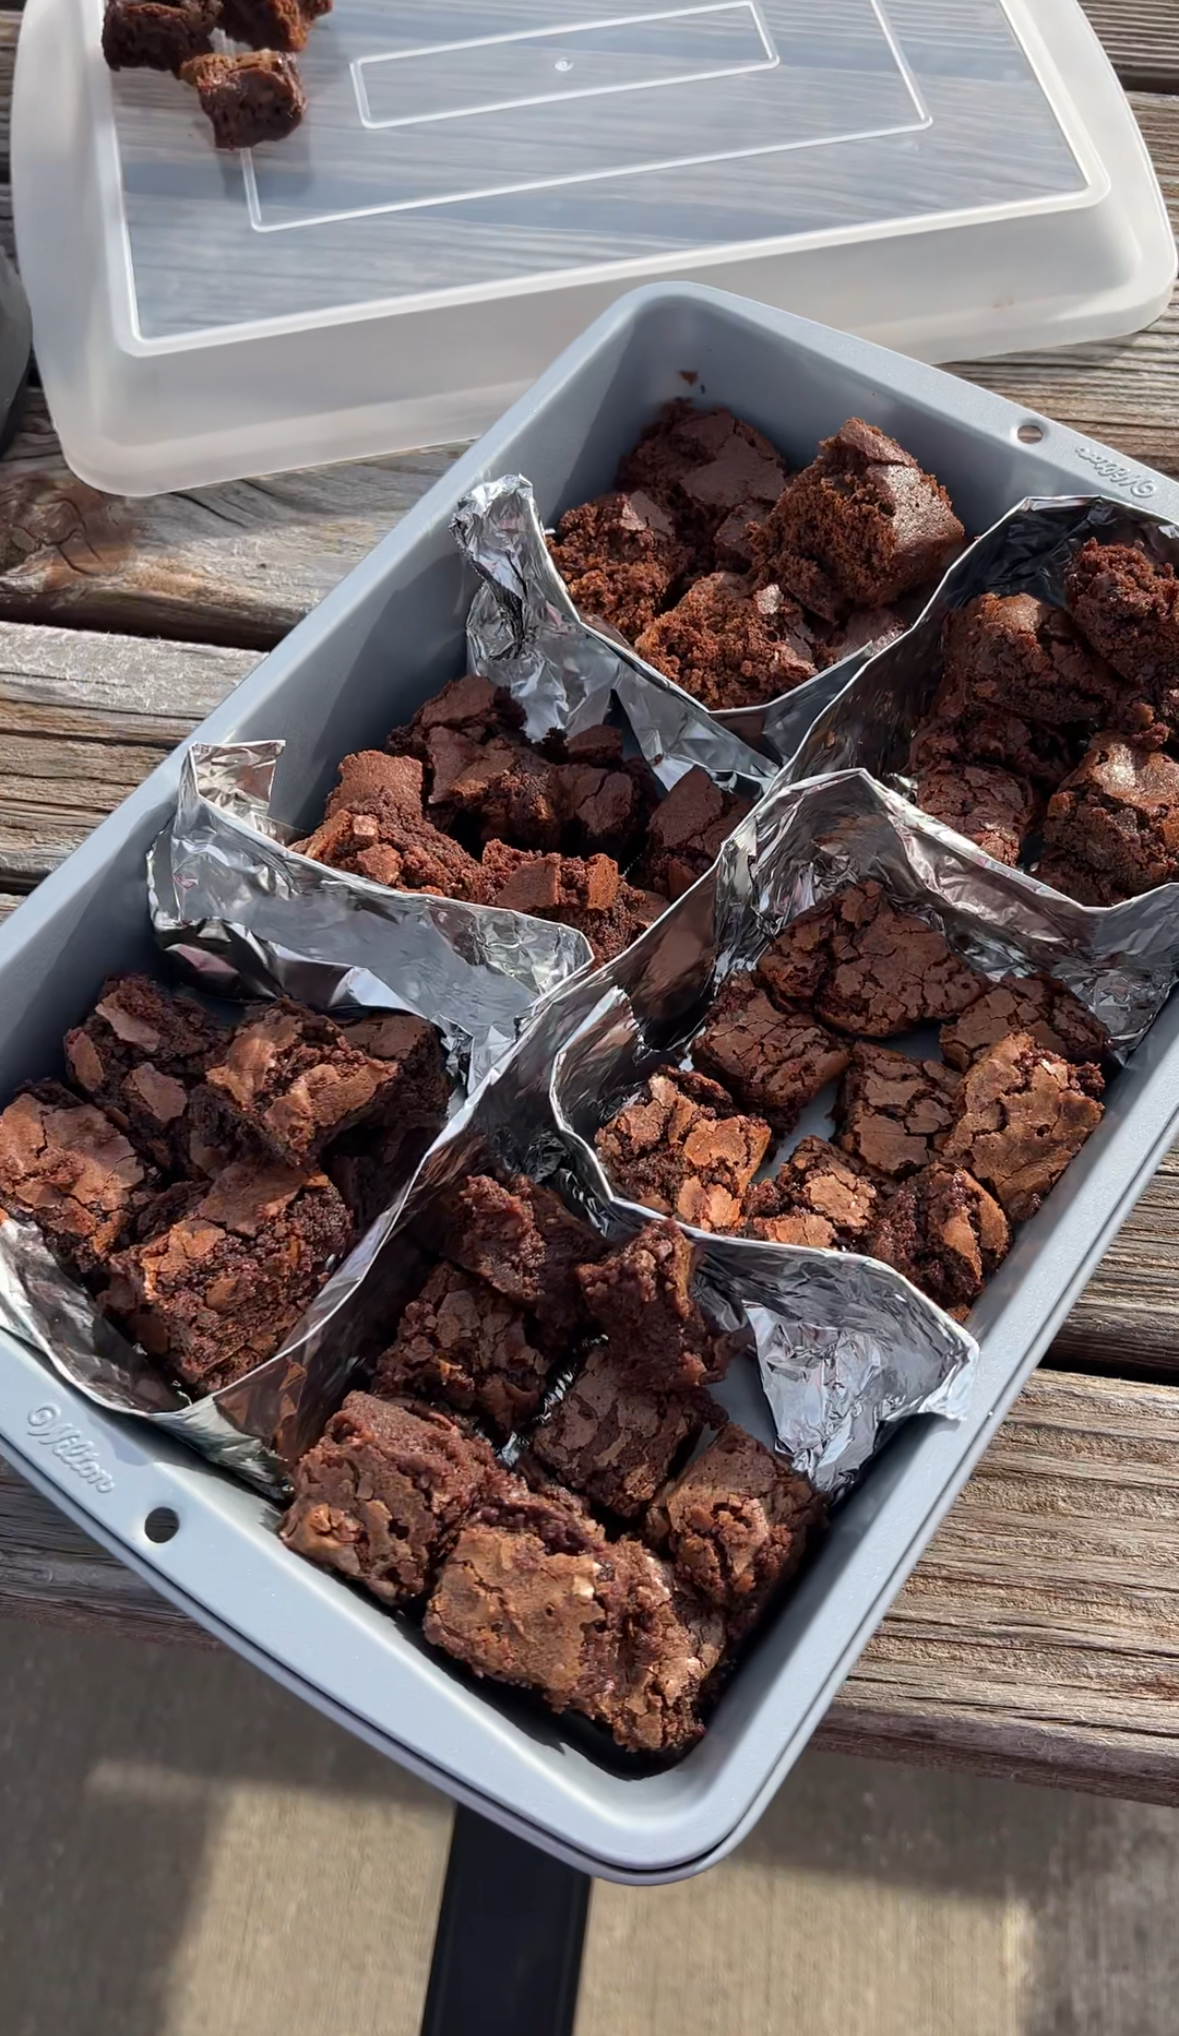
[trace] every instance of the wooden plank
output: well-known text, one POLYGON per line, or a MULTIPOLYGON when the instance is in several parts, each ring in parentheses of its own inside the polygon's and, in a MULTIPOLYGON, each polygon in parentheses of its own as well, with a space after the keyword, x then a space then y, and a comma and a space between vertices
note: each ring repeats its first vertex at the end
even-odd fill
POLYGON ((1128 89, 1159 92, 1179 91, 1179 0, 1082 0, 1082 5, 1121 80, 1128 89))

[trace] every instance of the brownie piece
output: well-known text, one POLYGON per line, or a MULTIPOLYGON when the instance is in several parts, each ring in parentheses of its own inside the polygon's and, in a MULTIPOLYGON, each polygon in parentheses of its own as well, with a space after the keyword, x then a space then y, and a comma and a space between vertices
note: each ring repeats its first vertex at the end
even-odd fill
POLYGON ((1076 743, 1065 730, 975 700, 968 682, 955 675, 944 680, 934 698, 928 715, 914 731, 909 754, 909 770, 914 776, 939 768, 955 768, 970 764, 1006 770, 1042 790, 1053 790, 1074 764, 1076 743))
POLYGON ((611 625, 632 641, 651 623, 689 561, 688 549, 678 541, 670 513, 653 498, 637 490, 634 494, 612 493, 569 510, 561 519, 554 537, 548 540, 550 554, 578 609, 588 618, 611 625))
POLYGON ((1031 1216, 1102 1118, 1103 1076, 1094 1064, 1075 1065, 1039 1046, 1030 1033, 1012 1033, 979 1057, 961 1078, 953 1127, 939 1148, 942 1162, 963 1167, 994 1194, 1009 1218, 1020 1222, 1031 1216))
POLYGON ((441 1398, 458 1409, 483 1416, 499 1436, 507 1436, 534 1415, 540 1405, 549 1363, 535 1344, 525 1311, 479 1278, 445 1262, 434 1268, 420 1293, 403 1311, 394 1343, 377 1362, 372 1389, 377 1395, 441 1398))
POLYGON ((1006 976, 990 984, 973 1004, 941 1029, 940 1044, 943 1057, 953 1067, 964 1072, 975 1059, 1011 1032, 1030 1033, 1038 1047, 1075 1062, 1099 1062, 1109 1049, 1109 1034, 1064 985, 1045 975, 1006 976))
POLYGON ((158 1167, 188 1170, 194 1162, 191 1146, 193 1126, 192 1093, 224 1046, 227 1034, 191 996, 172 995, 145 975, 128 975, 109 979, 92 1014, 65 1036, 66 1064, 74 1084, 109 1116, 158 1167))
POLYGON ((362 1019, 340 1021, 340 1030, 349 1044, 368 1057, 392 1063, 399 1072, 389 1112, 382 1112, 378 1122, 368 1122, 335 1137, 323 1157, 323 1166, 343 1197, 361 1234, 388 1206, 446 1122, 450 1091, 442 1051, 433 1026, 410 1013, 385 1013, 362 1019))
POLYGON ((649 817, 646 848, 635 872, 635 880, 674 901, 710 868, 725 840, 750 810, 750 802, 733 793, 724 792, 702 768, 696 765, 684 774, 649 817))
POLYGON ((427 1595, 468 1514, 501 1475, 488 1445, 434 1409, 391 1401, 354 1390, 328 1422, 322 1437, 295 1466, 293 1503, 280 1524, 280 1536, 292 1551, 359 1583, 385 1604, 396 1606, 427 1595))
POLYGON ((505 1185, 490 1175, 474 1175, 443 1195, 426 1219, 432 1240, 450 1261, 489 1283, 497 1292, 532 1312, 544 1348, 556 1355, 566 1355, 569 1340, 586 1328, 587 1318, 576 1269, 601 1257, 606 1249, 602 1238, 568 1210, 554 1192, 520 1175, 510 1177, 505 1185))
POLYGON ((936 1145, 954 1121, 958 1075, 935 1060, 919 1061, 881 1046, 856 1044, 835 1106, 839 1146, 879 1174, 898 1180, 928 1164, 936 1145))
POLYGON ((772 999, 784 1009, 797 1002, 813 1002, 818 1017, 840 1030, 868 1038, 886 1037, 923 1023, 951 1018, 973 1001, 987 982, 951 949, 942 934, 912 914, 893 908, 879 883, 870 881, 851 887, 798 916, 762 956, 755 972, 772 999))
POLYGON ((1071 723, 1103 724, 1115 713, 1124 692, 1109 665, 1088 647, 1068 614, 1027 594, 1000 596, 986 592, 946 618, 943 634, 945 679, 959 684, 975 704, 1005 709, 1028 720, 1059 727, 1071 723))
POLYGON ((183 4, 164 4, 164 0, 107 0, 102 31, 102 52, 110 70, 145 67, 178 75, 186 61, 212 52, 211 35, 221 16, 220 0, 183 0, 183 4))
POLYGON ((1179 872, 1179 764, 1164 752, 1144 750, 1109 732, 1095 736, 1081 763, 1050 799, 1044 826, 1045 856, 1035 873, 1044 881, 1084 904, 1109 905, 1175 880, 1179 872))
POLYGON ((304 48, 314 21, 331 10, 333 0, 221 0, 221 27, 230 39, 259 51, 297 52, 304 48))
POLYGON ((483 863, 488 889, 488 903, 537 917, 554 920, 585 933, 597 965, 614 958, 666 905, 666 899, 653 900, 622 878, 615 860, 599 853, 584 860, 556 854, 542 855, 492 840, 484 851, 483 863))
POLYGON ((928 767, 918 772, 914 786, 914 801, 928 814, 965 836, 1002 864, 1014 867, 1018 863, 1025 838, 1038 823, 1042 805, 1030 783, 1006 770, 966 763, 928 767))
POLYGON ((595 1135, 595 1146, 615 1191, 629 1199, 709 1231, 733 1230, 741 1222, 743 1197, 770 1143, 771 1129, 762 1117, 741 1115, 725 1088, 701 1075, 668 1067, 653 1073, 637 1098, 614 1115, 595 1135))
POLYGON ((111 1284, 102 1301, 151 1356, 162 1360, 188 1387, 205 1393, 228 1385, 275 1353, 351 1243, 351 1222, 340 1195, 324 1174, 300 1172, 271 1160, 243 1160, 230 1166, 213 1181, 161 1197, 163 1224, 111 1259, 111 1284))
POLYGON ((282 999, 261 1009, 236 1028, 220 1062, 208 1069, 208 1084, 244 1131, 256 1137, 279 1158, 295 1169, 318 1159, 326 1145, 339 1134, 397 1109, 403 1083, 398 1061, 368 1055, 349 1042, 338 1026, 329 1018, 282 999))
POLYGON ((609 1342, 591 1350, 582 1371, 534 1431, 530 1456, 563 1484, 623 1518, 637 1519, 699 1438, 704 1418, 699 1398, 691 1393, 658 1390, 635 1379, 629 1349, 618 1350, 609 1342))
POLYGON ((792 689, 817 671, 812 642, 800 605, 774 583, 755 588, 732 573, 719 572, 697 580, 674 607, 655 619, 636 639, 636 649, 644 659, 714 711, 761 704, 792 689))
POLYGON ((122 1243, 158 1188, 158 1176, 118 1128, 93 1104, 84 1104, 57 1082, 43 1082, 23 1091, 0 1115, 0 1209, 32 1218, 66 1268, 82 1276, 94 1274, 122 1243))
POLYGON ((558 801, 558 779, 555 767, 524 742, 496 737, 482 744, 442 726, 429 731, 428 744, 432 787, 428 802, 430 818, 474 848, 493 840, 508 840, 518 847, 545 851, 556 850, 562 838, 562 818, 558 801))
POLYGON ((817 458, 789 484, 763 526, 757 544, 762 577, 781 586, 818 615, 837 623, 851 606, 871 608, 887 605, 944 569, 965 534, 944 488, 892 439, 859 418, 852 418, 832 437, 822 442, 817 458))
POLYGON ((1010 1229, 1002 1208, 968 1171, 935 1162, 912 1176, 884 1206, 863 1247, 867 1254, 892 1266, 957 1319, 963 1318, 1010 1247, 1010 1229))
POLYGON ((692 1043, 693 1063, 705 1074, 722 1083, 743 1106, 765 1119, 779 1136, 791 1129, 804 1105, 845 1071, 850 1049, 804 1013, 778 1010, 752 975, 733 974, 724 985, 709 1011, 707 1024, 692 1043))
POLYGON ((883 1205, 884 1187, 861 1161, 819 1137, 804 1138, 772 1178, 755 1185, 747 1196, 744 1233, 763 1241, 828 1249, 863 1250, 863 1240, 883 1205))
POLYGON ((524 713, 507 688, 498 687, 478 674, 470 673, 447 683, 441 690, 422 703, 409 722, 391 730, 385 746, 393 756, 412 755, 428 765, 431 752, 431 737, 444 729, 479 746, 498 740, 525 741, 522 733, 524 713))
POLYGON ((645 1225, 626 1243, 593 1264, 582 1266, 576 1274, 589 1312, 607 1335, 615 1364, 623 1366, 641 1387, 661 1392, 689 1390, 723 1375, 731 1355, 728 1341, 703 1312, 691 1293, 693 1254, 691 1244, 675 1223, 668 1219, 645 1225))
POLYGON ((656 421, 645 429, 636 448, 620 462, 616 484, 621 489, 639 490, 670 507, 680 533, 693 547, 696 571, 707 572, 720 558, 720 531, 725 530, 724 548, 739 551, 749 525, 766 513, 779 497, 788 477, 779 453, 764 435, 723 408, 701 412, 685 397, 666 406, 656 421))
POLYGON ((1107 660, 1134 694, 1149 704, 1169 732, 1179 723, 1179 583, 1171 565, 1155 565, 1136 546, 1104 545, 1091 539, 1077 552, 1065 576, 1065 590, 1069 608, 1091 644, 1107 660))
POLYGON ((864 651, 870 651, 874 654, 905 632, 908 625, 904 617, 889 607, 854 610, 838 623, 815 623, 813 630, 813 645, 816 664, 824 670, 845 658, 864 651))
POLYGON ((201 108, 210 121, 216 148, 235 151, 286 138, 299 126, 308 102, 294 58, 282 52, 263 49, 244 55, 209 54, 192 58, 181 66, 180 77, 197 91, 201 108))
POLYGON ((806 1479, 735 1423, 731 1422, 657 1501, 648 1519, 652 1537, 667 1549, 675 1571, 685 1586, 721 1611, 732 1638, 747 1634, 799 1567, 811 1542, 826 1525, 827 1504, 806 1479))
POLYGON ((346 756, 339 767, 339 783, 328 799, 323 822, 309 837, 291 844, 294 851, 331 866, 393 887, 426 890, 476 903, 487 903, 488 877, 467 850, 427 820, 424 810, 424 770, 420 759, 409 755, 390 756, 380 751, 365 751, 346 756))
POLYGON ((644 759, 624 757, 620 730, 597 726, 570 737, 555 732, 545 741, 546 752, 554 754, 556 799, 562 826, 562 847, 578 856, 603 851, 621 861, 628 860, 640 843, 649 814, 662 796, 658 782, 644 759))

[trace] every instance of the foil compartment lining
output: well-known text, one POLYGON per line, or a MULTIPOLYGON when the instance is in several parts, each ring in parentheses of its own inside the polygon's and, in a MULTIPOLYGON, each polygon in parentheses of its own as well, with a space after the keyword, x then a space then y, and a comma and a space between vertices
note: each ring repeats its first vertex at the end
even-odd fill
MULTIPOLYGON (((526 734, 536 741, 556 728, 572 734, 602 722, 616 699, 648 763, 668 789, 693 765, 699 765, 726 788, 757 796, 772 778, 776 765, 756 750, 767 708, 715 715, 675 682, 645 662, 620 635, 582 620, 549 554, 530 483, 518 475, 478 484, 459 504, 450 524, 460 549, 481 579, 468 618, 468 649, 473 670, 509 689, 524 709, 526 734)), ((863 652, 798 689, 820 688, 798 708, 796 739, 863 660, 863 652)))

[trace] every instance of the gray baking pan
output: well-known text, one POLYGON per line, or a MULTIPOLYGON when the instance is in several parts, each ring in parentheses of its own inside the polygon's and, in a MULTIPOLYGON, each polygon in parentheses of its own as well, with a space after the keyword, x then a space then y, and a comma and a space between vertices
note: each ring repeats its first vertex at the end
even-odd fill
MULTIPOLYGON (((790 1767, 1162 1154, 1179 1122, 1179 998, 1173 998, 1112 1089, 1106 1120, 1018 1242, 973 1317, 982 1355, 972 1412, 961 1426, 927 1419, 904 1428, 840 1512, 820 1558, 725 1694, 704 1741, 674 1769, 637 1776, 584 1737, 428 1654, 410 1629, 279 1547, 266 1503, 174 1446, 95 1410, 18 1344, 0 1338, 0 1446, 13 1463, 97 1538, 240 1652, 384 1751, 487 1815, 591 1872, 638 1883, 680 1878, 719 1860, 749 1829, 790 1767), (176 1532, 157 1543, 144 1524, 161 1507, 176 1514, 176 1532)), ((530 476, 545 518, 609 485, 617 459, 664 400, 686 391, 752 419, 799 465, 849 413, 860 413, 894 434, 946 483, 969 530, 980 531, 1020 497, 1097 490, 1179 515, 1179 488, 1105 448, 945 374, 803 320, 698 287, 641 289, 605 314, 196 733, 201 742, 284 737, 275 801, 282 819, 310 823, 346 750, 374 742, 463 666, 467 587, 447 527, 454 504, 474 482, 512 471, 530 476)), ((0 1094, 57 1066, 60 1040, 111 971, 145 962, 150 951, 143 857, 173 804, 179 764, 173 756, 29 899, 0 932, 0 1094)))

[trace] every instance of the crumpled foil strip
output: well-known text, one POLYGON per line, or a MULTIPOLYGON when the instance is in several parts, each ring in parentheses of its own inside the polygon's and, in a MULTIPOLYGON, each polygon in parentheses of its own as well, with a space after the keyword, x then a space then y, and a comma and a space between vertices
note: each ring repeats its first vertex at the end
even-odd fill
MULTIPOLYGON (((693 765, 699 765, 726 788, 756 795, 771 779, 776 766, 750 745, 759 741, 763 709, 743 713, 744 734, 731 724, 739 717, 712 714, 678 684, 646 663, 621 637, 583 621, 549 555, 529 481, 511 476, 478 485, 459 504, 450 524, 459 547, 480 578, 467 623, 471 666, 484 676, 508 687, 525 710, 527 735, 534 740, 557 728, 573 734, 604 721, 613 698, 618 701, 648 762, 668 789, 693 765)), ((800 712, 795 740, 862 661, 862 655, 820 676, 831 683, 800 712)))

